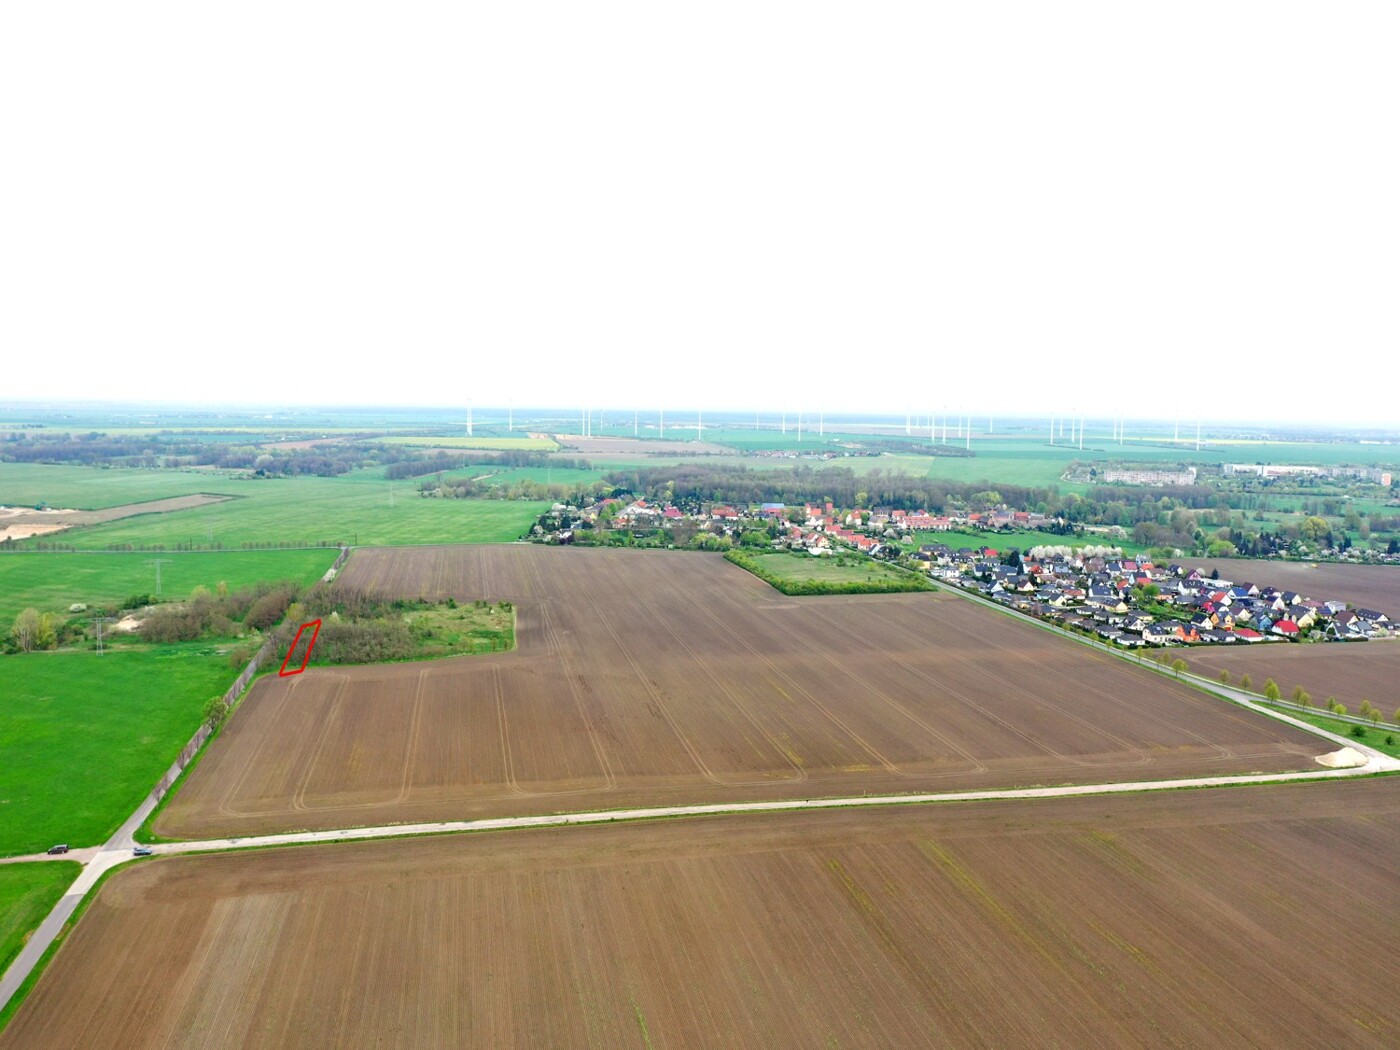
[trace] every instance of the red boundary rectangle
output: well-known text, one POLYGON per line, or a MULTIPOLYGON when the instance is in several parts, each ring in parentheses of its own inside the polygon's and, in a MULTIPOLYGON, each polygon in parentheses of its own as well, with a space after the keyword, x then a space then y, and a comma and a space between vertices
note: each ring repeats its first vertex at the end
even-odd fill
POLYGON ((303 673, 308 663, 318 635, 322 621, 318 619, 302 624, 296 634, 279 671, 279 677, 287 677, 303 673), (301 638, 303 633, 307 627, 312 627, 313 631, 300 667, 291 671, 286 670, 287 665, 301 638))

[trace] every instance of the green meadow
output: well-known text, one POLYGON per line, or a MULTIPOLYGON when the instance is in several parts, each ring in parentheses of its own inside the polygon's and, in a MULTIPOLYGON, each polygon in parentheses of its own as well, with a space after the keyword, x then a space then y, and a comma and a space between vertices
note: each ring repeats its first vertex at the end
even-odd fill
POLYGON ((0 462, 0 506, 34 507, 42 502, 59 509, 97 509, 204 492, 224 493, 237 484, 232 478, 208 472, 143 469, 103 468, 0 462))
POLYGON ((114 648, 100 654, 88 651, 39 652, 0 657, 0 855, 33 853, 60 841, 84 847, 104 842, 153 787, 200 724, 203 707, 210 697, 222 694, 234 677, 224 650, 208 644, 192 643, 151 648, 114 648))
MULTIPOLYGON (((446 500, 419 497, 416 481, 385 481, 382 470, 371 469, 331 478, 318 477, 209 479, 203 490, 237 497, 226 502, 164 514, 153 514, 67 531, 48 538, 83 549, 101 550, 128 544, 140 548, 213 547, 236 548, 246 544, 313 546, 323 544, 381 545, 434 543, 501 542, 517 539, 549 505, 541 502, 494 500, 446 500)), ((53 468, 98 473, 79 468, 53 468)))
POLYGON ((22 949, 26 939, 63 895, 80 873, 80 864, 70 861, 0 865, 0 974, 4 971, 22 949))
MULTIPOLYGON (((156 593, 156 567, 151 563, 154 555, 138 553, 19 551, 0 553, 0 629, 6 629, 10 620, 24 607, 34 607, 40 611, 66 614, 70 605, 113 606, 134 595, 156 593)), ((307 586, 323 576, 338 553, 334 549, 320 548, 308 550, 193 552, 171 552, 160 555, 161 596, 168 600, 185 599, 198 585, 213 590, 223 581, 232 591, 259 581, 291 580, 307 586)))

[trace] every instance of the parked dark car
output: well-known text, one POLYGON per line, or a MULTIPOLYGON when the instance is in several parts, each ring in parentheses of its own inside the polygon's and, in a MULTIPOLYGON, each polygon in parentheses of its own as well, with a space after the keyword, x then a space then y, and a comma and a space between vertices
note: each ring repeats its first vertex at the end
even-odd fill
POLYGON ((47 854, 54 855, 65 854, 70 851, 70 847, 66 844, 58 844, 51 847, 47 850, 47 854))
POLYGON ((146 846, 137 846, 133 848, 133 856, 140 857, 150 856, 154 853, 151 848, 146 846))

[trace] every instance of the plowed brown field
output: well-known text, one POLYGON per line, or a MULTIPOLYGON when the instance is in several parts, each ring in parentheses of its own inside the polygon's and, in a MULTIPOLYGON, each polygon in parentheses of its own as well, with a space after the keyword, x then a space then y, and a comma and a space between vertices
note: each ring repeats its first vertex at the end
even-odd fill
POLYGON ((1300 593, 1320 601, 1335 600, 1349 602, 1358 607, 1381 610, 1393 618, 1400 619, 1400 567, 1384 565, 1355 565, 1332 563, 1283 562, 1268 560, 1182 558, 1181 565, 1206 571, 1218 569, 1222 579, 1237 583, 1250 582, 1261 588, 1268 586, 1300 593))
POLYGON ((788 599, 718 556, 514 546, 358 551, 341 574, 341 583, 406 596, 511 599, 518 609, 518 649, 514 652, 416 664, 313 670, 297 678, 262 680, 155 825, 162 836, 195 837, 655 804, 1119 780, 1307 768, 1327 747, 1314 737, 1214 700, 1034 627, 943 593, 788 599))
POLYGON ((1213 678, 1221 670, 1228 670, 1237 682, 1242 673, 1251 675, 1253 691, 1262 693, 1266 679, 1273 678, 1279 685, 1285 700, 1289 699, 1294 687, 1301 684, 1317 705, 1333 694, 1356 714, 1361 701, 1367 698, 1382 710, 1383 717, 1390 720, 1400 702, 1400 640, 1339 644, 1286 644, 1220 647, 1186 654, 1193 672, 1213 678))
POLYGON ((149 862, 113 876, 1 1038, 2 1048, 390 1046, 517 1047, 844 1047, 985 1046, 1395 1047, 1400 1040, 1398 887, 1400 883, 1400 780, 1128 796, 760 815, 293 849, 149 862))

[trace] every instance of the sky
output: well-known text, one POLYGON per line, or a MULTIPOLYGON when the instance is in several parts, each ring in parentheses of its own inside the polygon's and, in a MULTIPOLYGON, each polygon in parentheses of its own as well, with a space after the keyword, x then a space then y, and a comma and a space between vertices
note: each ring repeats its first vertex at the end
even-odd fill
POLYGON ((1073 411, 1170 416, 1183 398, 1205 419, 1395 422, 1400 359, 1400 143, 1393 104, 1400 95, 1400 7, 1391 3, 800 3, 321 4, 258 3, 0 4, 0 398, 342 404, 662 404, 742 409, 1037 412, 1048 398, 1073 411))

